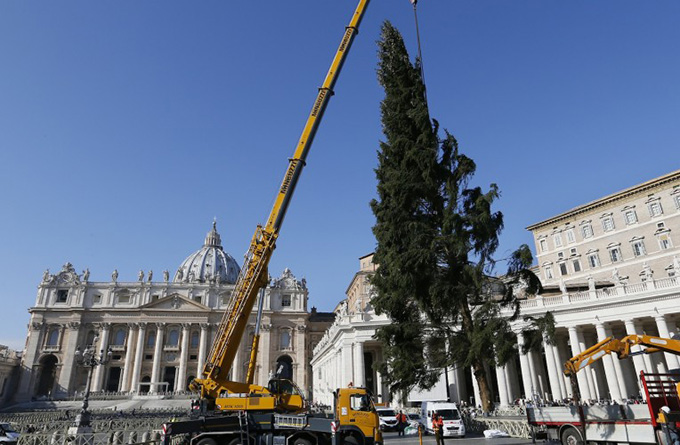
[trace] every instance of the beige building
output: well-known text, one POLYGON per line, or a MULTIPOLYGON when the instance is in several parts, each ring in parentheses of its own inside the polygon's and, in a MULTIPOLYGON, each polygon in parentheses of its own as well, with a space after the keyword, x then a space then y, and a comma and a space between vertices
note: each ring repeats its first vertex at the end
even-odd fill
POLYGON ((0 406, 4 406, 13 397, 16 386, 16 380, 18 376, 20 361, 20 354, 16 351, 10 349, 4 345, 0 345, 0 406))
MULTIPOLYGON (((565 361, 609 336, 620 338, 626 335, 644 333, 668 338, 676 333, 680 323, 680 170, 572 209, 531 226, 537 249, 538 272, 546 290, 540 295, 520 301, 522 316, 540 316, 549 311, 555 316, 557 343, 544 342, 541 353, 520 354, 506 365, 488 371, 495 400, 500 405, 507 405, 519 398, 553 400, 571 397, 570 383, 561 372, 565 361)), ((316 347, 312 361, 315 381, 315 398, 329 401, 332 390, 349 382, 368 386, 387 400, 385 388, 379 375, 365 363, 381 359, 382 349, 372 338, 376 329, 390 322, 386 315, 377 316, 370 305, 371 289, 366 279, 375 269, 370 256, 360 258, 360 269, 347 290, 347 299, 336 310, 336 320, 316 347)), ((621 360, 608 356, 578 374, 579 390, 584 399, 623 399, 641 394, 638 379, 639 371, 662 372, 680 368, 679 356, 659 353, 621 360)), ((442 373, 440 384, 428 394, 411 394, 407 402, 447 399, 479 403, 479 390, 469 370, 449 369, 442 373)), ((524 342, 522 331, 524 323, 521 318, 513 325, 519 352, 524 342)))
MULTIPOLYGON (((139 271, 136 281, 120 281, 115 270, 109 282, 90 282, 88 269, 79 274, 69 262, 56 274, 45 273, 39 286, 35 305, 29 309, 31 316, 17 399, 45 396, 64 397, 84 389, 88 372, 75 361, 75 350, 93 344, 97 350, 112 348, 112 358, 107 364, 94 368, 92 391, 135 393, 151 391, 180 391, 186 389, 188 382, 200 374, 240 269, 235 260, 222 249, 220 236, 214 223, 201 248, 187 257, 174 274, 172 281, 168 271, 162 272, 160 281, 155 281, 152 272, 139 271)), ((311 391, 312 382, 309 367, 312 348, 333 320, 333 314, 308 311, 308 291, 305 279, 298 280, 287 268, 279 277, 271 280, 260 296, 263 300, 263 313, 255 383, 266 384, 271 373, 281 368, 282 375, 294 379, 305 393, 311 391)), ((256 314, 252 314, 232 370, 232 378, 237 381, 245 378, 256 314)))
POLYGON ((597 281, 615 283, 619 281, 626 283, 644 282, 649 279, 673 276, 677 267, 680 244, 680 171, 669 174, 594 201, 528 227, 533 233, 536 245, 536 256, 543 282, 546 286, 563 284, 567 287, 587 283, 590 276, 597 281))

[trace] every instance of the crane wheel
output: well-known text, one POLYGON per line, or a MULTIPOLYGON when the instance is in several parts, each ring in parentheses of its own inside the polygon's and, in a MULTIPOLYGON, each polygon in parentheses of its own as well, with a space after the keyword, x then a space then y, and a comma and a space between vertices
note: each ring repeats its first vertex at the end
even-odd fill
POLYGON ((342 443, 344 444, 342 445, 359 445, 359 440, 355 437, 351 435, 349 435, 345 437, 342 443))
POLYGON ((217 445, 217 443, 214 439, 210 438, 202 438, 204 439, 200 439, 196 444, 197 445, 217 445))
POLYGON ((580 433, 573 427, 568 427, 562 431, 561 436, 561 441, 562 445, 584 445, 584 443, 580 433))
POLYGON ((301 438, 297 438, 293 443, 293 445, 312 445, 311 441, 307 440, 309 439, 301 438))

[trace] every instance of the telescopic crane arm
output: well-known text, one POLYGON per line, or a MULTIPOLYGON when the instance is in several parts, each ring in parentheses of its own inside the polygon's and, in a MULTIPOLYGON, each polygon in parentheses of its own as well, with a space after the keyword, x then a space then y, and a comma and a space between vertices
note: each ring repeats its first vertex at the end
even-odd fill
POLYGON ((644 353, 649 354, 657 352, 665 352, 677 355, 680 355, 680 340, 644 335, 630 335, 621 339, 607 338, 568 360, 565 364, 564 374, 567 376, 575 375, 577 372, 599 360, 606 355, 613 353, 617 354, 620 359, 644 353), (638 345, 643 347, 642 351, 631 352, 631 347, 638 345))
POLYGON ((266 285, 268 275, 267 269, 281 226, 313 140, 329 100, 333 93, 333 89, 368 4, 370 0, 360 0, 344 35, 309 115, 293 156, 286 171, 265 227, 258 225, 252 239, 241 271, 234 288, 230 302, 225 312, 203 370, 202 378, 194 380, 192 387, 201 389, 202 397, 213 400, 226 391, 230 393, 249 393, 253 392, 247 383, 230 382, 228 376, 243 335, 259 289, 266 285))

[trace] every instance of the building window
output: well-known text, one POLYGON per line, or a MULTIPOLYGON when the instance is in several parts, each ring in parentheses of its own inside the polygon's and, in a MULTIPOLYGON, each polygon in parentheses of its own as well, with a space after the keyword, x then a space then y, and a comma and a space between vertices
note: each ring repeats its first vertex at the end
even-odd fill
POLYGON ((179 330, 177 329, 171 329, 169 333, 167 342, 167 346, 178 346, 179 342, 179 330))
POLYGON ((657 235, 658 242, 661 249, 664 250, 668 249, 672 247, 672 244, 669 231, 664 233, 661 233, 657 235))
POLYGON ((612 263, 618 262, 622 260, 622 256, 621 251, 619 247, 614 247, 609 249, 610 258, 612 263))
POLYGON ((202 297, 199 295, 193 297, 193 301, 200 303, 202 302, 202 297))
POLYGON ((558 252, 557 257, 558 255, 558 259, 564 259, 564 252, 558 252))
POLYGON ((200 337, 199 332, 195 331, 193 333, 192 331, 191 337, 190 344, 192 348, 195 348, 199 346, 200 337))
POLYGON ((573 228, 569 228, 566 232, 566 235, 568 243, 573 243, 576 241, 575 236, 575 234, 573 228))
POLYGON ((112 345, 115 346, 123 346, 125 342, 126 333, 123 329, 119 329, 115 331, 113 338, 112 345))
POLYGON ((590 268, 595 268, 600 266, 600 264, 599 255, 596 253, 592 253, 587 256, 588 262, 590 268))
POLYGON ((646 250, 644 245, 644 241, 642 239, 632 240, 631 244, 633 252, 636 257, 641 256, 646 254, 646 250))
POLYGON ((152 331, 148 333, 146 345, 149 348, 154 346, 155 344, 155 339, 156 335, 155 332, 152 331))
POLYGON ((610 215, 602 218, 602 222, 603 230, 606 232, 614 230, 615 228, 613 217, 610 215))
POLYGON ((635 210, 628 210, 624 212, 624 218, 627 225, 629 225, 637 223, 637 216, 635 210))
POLYGON ((561 234, 559 233, 557 233, 553 235, 554 245, 557 247, 562 247, 562 241, 561 234))
POLYGON ((570 256, 578 255, 577 254, 577 249, 575 248, 571 248, 570 251, 570 256))
POLYGON ((57 291, 57 295, 56 302, 59 303, 66 303, 68 296, 68 290, 62 289, 58 290, 57 291))
POLYGON ((564 276, 568 274, 567 266, 565 262, 563 262, 559 264, 560 273, 563 277, 564 276))
POLYGON ((582 231, 583 238, 588 239, 586 238, 590 238, 593 236, 593 232, 592 225, 588 222, 586 223, 582 223, 581 229, 582 231))
POLYGON ((125 304, 130 303, 130 293, 126 291, 122 291, 122 292, 118 294, 118 302, 121 303, 125 304))
POLYGON ((674 202, 677 209, 680 210, 680 193, 676 193, 674 197, 673 195, 674 202))
POLYGON ((281 341, 280 346, 282 350, 286 350, 290 349, 291 341, 291 335, 289 330, 283 330, 282 332, 281 330, 280 343, 281 341))
POLYGON ((540 246, 541 252, 543 252, 547 251, 548 247, 547 246, 547 240, 544 238, 543 238, 539 240, 539 244, 540 246))
POLYGON ((554 277, 553 273, 552 268, 551 266, 545 266, 544 269, 545 276, 547 280, 552 280, 554 277))
POLYGON ((93 298, 93 304, 101 304, 102 298, 102 296, 100 295, 94 295, 93 298))
POLYGON ((291 296, 289 295, 283 295, 281 301, 282 308, 283 307, 287 307, 291 306, 291 296))
POLYGON ((648 203, 648 207, 651 218, 652 217, 662 216, 663 212, 661 204, 658 200, 648 203))
POLYGON ((47 339, 46 346, 56 346, 58 345, 59 337, 59 328, 55 327, 54 326, 49 332, 47 339))
POLYGON ((573 268, 575 273, 577 273, 581 271, 581 267, 580 260, 578 259, 573 259, 572 262, 573 268))

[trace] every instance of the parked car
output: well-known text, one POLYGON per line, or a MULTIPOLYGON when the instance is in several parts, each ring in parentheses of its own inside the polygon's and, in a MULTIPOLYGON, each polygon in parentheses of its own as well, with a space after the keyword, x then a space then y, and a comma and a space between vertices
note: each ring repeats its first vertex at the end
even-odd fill
POLYGON ((5 445, 10 444, 8 445, 13 445, 17 443, 20 434, 13 429, 9 423, 0 423, 0 444, 5 445))
POLYGON ((380 427, 381 431, 396 431, 398 422, 397 423, 396 414, 394 410, 390 408, 377 408, 376 410, 379 416, 380 427))

